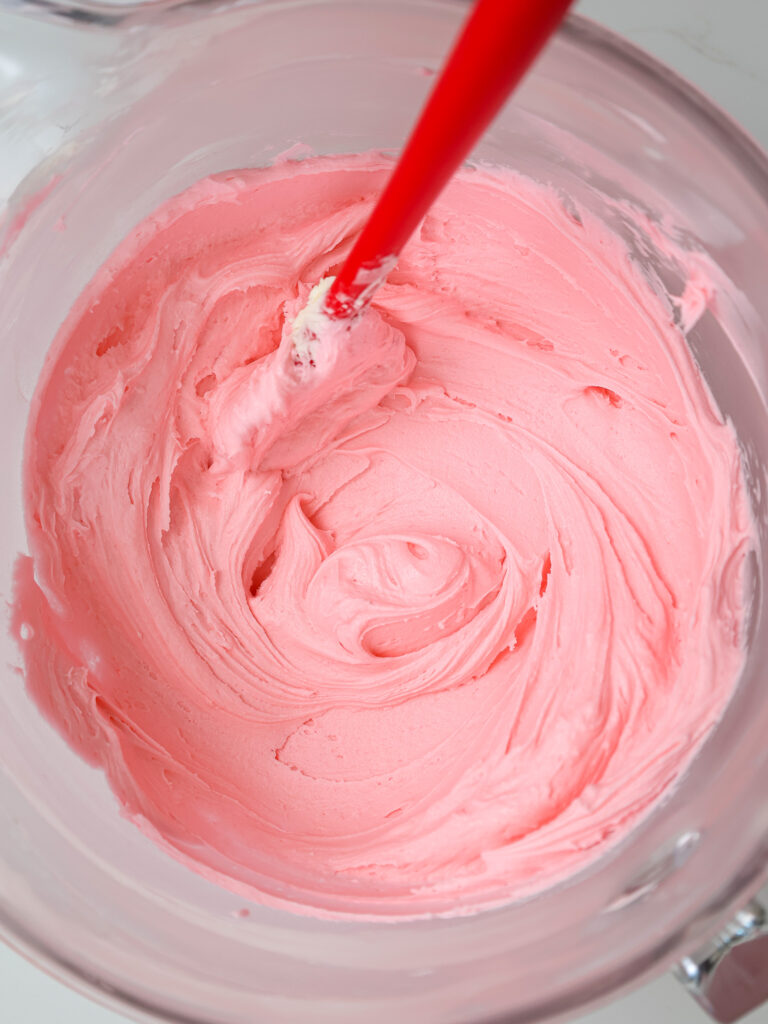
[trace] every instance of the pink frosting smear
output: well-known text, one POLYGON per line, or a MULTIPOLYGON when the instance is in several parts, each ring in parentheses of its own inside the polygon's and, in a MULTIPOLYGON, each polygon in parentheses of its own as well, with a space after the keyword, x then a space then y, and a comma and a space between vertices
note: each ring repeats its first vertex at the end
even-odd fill
POLYGON ((331 915, 412 915, 466 911, 520 897, 572 875, 630 830, 681 774, 722 713, 742 668, 743 565, 753 532, 736 436, 713 404, 669 299, 646 281, 621 239, 592 217, 575 215, 555 192, 501 169, 465 168, 442 195, 364 316, 352 325, 328 325, 303 349, 291 327, 314 285, 337 270, 392 166, 378 154, 293 160, 205 179, 154 211, 116 250, 81 295, 55 341, 35 396, 28 429, 25 480, 30 556, 20 560, 15 620, 31 695, 80 755, 104 771, 125 813, 163 846, 198 871, 263 903, 331 915))

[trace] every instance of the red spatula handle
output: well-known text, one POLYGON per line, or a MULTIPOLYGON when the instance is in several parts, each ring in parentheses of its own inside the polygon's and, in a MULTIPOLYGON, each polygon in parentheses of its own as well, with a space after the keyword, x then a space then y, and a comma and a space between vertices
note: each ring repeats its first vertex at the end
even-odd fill
POLYGON ((478 0, 410 137, 381 198, 326 297, 325 308, 330 315, 340 318, 352 315, 359 307, 362 294, 371 288, 370 275, 358 275, 361 270, 378 269, 387 257, 396 257, 446 183, 518 83, 564 15, 573 0, 478 0))

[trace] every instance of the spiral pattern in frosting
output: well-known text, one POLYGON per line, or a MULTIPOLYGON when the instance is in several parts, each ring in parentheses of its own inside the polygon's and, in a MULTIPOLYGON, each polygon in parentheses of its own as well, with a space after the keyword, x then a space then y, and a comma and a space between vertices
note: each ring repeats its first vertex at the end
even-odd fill
POLYGON ((306 160, 209 178, 162 206, 126 239, 86 289, 60 333, 37 393, 28 434, 27 499, 32 560, 21 567, 18 609, 31 692, 80 752, 105 770, 123 806, 146 830, 199 870, 269 901, 296 903, 324 912, 411 913, 475 906, 513 897, 574 871, 628 828, 677 777, 721 712, 741 668, 742 563, 751 529, 736 439, 715 408, 666 301, 643 280, 619 240, 587 216, 574 217, 555 194, 503 171, 462 171, 433 210, 362 321, 322 337, 312 365, 297 362, 288 331, 311 286, 339 265, 389 170, 385 159, 366 156, 306 160))

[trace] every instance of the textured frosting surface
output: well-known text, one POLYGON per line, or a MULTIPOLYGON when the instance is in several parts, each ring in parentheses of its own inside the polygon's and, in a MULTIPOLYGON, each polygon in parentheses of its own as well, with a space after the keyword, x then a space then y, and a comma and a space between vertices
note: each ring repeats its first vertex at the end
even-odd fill
POLYGON ((641 278, 622 243, 591 219, 574 217, 554 194, 503 171, 462 171, 426 220, 365 317, 350 330, 336 328, 298 356, 289 331, 312 286, 338 266, 387 175, 386 160, 365 156, 315 159, 207 178, 158 209, 124 241, 82 294, 55 343, 34 401, 27 442, 26 489, 31 558, 20 562, 16 619, 33 697, 81 754, 104 769, 128 816, 194 868, 271 903, 292 902, 321 912, 412 913, 478 906, 530 892, 576 870, 630 828, 678 776, 722 711, 741 668, 742 565, 751 530, 736 438, 716 410, 667 303, 641 278))

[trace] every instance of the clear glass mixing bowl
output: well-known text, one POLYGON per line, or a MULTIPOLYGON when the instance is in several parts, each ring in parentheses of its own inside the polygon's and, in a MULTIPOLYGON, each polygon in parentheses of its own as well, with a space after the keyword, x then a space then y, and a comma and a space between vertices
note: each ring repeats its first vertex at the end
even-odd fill
MULTIPOLYGON (((533 1021, 571 1012, 662 969, 714 930, 760 881, 768 858, 768 696, 764 672, 768 649, 768 622, 760 590, 766 556, 768 323, 768 161, 736 126, 669 71, 614 36, 573 17, 476 153, 479 158, 516 167, 594 209, 625 234, 639 262, 674 287, 676 271, 604 198, 629 199, 655 222, 671 217, 684 245, 701 245, 736 285, 700 322, 690 338, 717 400, 736 425, 744 449, 762 547, 753 562, 748 664, 729 711, 675 791, 631 836, 576 878, 523 903, 472 916, 399 923, 320 921, 251 905, 178 865, 122 818, 101 774, 83 764, 41 718, 25 693, 15 644, 1 628, 0 753, 0 925, 9 942, 47 970, 139 1018, 208 1024, 350 1022, 418 1024, 533 1021)), ((399 147, 466 8, 449 0, 255 0, 237 5, 148 3, 138 7, 13 5, 0 12, 0 182, 12 197, 0 225, 0 395, 2 507, 0 598, 6 615, 15 558, 25 547, 20 490, 20 460, 28 403, 48 345, 74 298, 119 239, 158 203, 209 172, 266 162, 298 142, 323 153, 399 147)))

